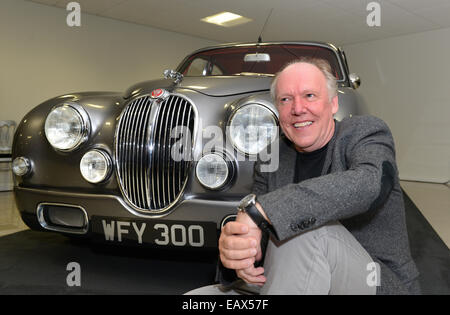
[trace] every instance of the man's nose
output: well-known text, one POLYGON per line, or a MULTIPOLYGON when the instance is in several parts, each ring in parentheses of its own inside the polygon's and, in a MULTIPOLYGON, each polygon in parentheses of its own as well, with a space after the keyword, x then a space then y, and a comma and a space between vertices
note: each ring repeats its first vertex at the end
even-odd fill
POLYGON ((291 114, 293 115, 297 115, 297 116, 302 114, 305 113, 306 109, 306 104, 301 100, 297 98, 296 98, 292 104, 291 110, 291 114))

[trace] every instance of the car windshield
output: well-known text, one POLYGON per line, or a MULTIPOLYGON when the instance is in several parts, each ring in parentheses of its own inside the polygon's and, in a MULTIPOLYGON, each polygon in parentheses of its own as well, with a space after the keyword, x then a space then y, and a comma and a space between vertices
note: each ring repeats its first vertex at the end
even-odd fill
POLYGON ((335 52, 330 49, 321 46, 302 44, 269 44, 271 45, 251 46, 241 46, 218 48, 199 52, 191 56, 179 67, 179 71, 185 76, 219 76, 242 75, 275 75, 281 68, 286 63, 304 56, 320 58, 327 60, 330 64, 333 72, 338 80, 344 80, 335 52))

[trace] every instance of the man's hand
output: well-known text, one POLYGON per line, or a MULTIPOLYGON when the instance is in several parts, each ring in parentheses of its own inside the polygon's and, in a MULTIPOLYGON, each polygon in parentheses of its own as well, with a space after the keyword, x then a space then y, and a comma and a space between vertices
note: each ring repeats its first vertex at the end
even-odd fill
POLYGON ((260 245, 262 235, 261 231, 247 214, 243 213, 239 213, 235 221, 227 223, 223 228, 219 241, 220 258, 223 265, 227 268, 236 270, 238 276, 248 283, 263 285, 266 279, 263 275, 264 271, 262 267, 254 268, 254 262, 262 259, 262 253, 260 245))

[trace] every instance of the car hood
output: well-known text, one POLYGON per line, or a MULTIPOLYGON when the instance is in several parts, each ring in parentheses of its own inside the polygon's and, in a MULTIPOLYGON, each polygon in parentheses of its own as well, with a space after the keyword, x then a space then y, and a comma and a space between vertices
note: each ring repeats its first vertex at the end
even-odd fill
POLYGON ((172 80, 156 80, 140 82, 127 89, 125 93, 125 99, 136 95, 150 94, 154 89, 163 88, 172 91, 183 89, 193 90, 209 96, 228 96, 269 90, 272 77, 266 76, 212 76, 210 77, 186 77, 178 84, 174 84, 172 80))

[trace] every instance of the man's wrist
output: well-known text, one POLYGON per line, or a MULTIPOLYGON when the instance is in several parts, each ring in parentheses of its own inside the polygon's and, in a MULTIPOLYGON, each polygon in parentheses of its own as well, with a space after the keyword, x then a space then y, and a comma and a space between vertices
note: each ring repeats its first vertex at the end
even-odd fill
POLYGON ((272 232, 273 230, 271 224, 262 208, 260 204, 256 202, 256 195, 250 194, 243 198, 240 203, 238 207, 239 212, 243 212, 247 214, 256 225, 262 230, 266 232, 272 232))
POLYGON ((255 205, 255 206, 267 222, 272 225, 271 221, 270 221, 262 207, 260 203, 256 202, 255 205))

